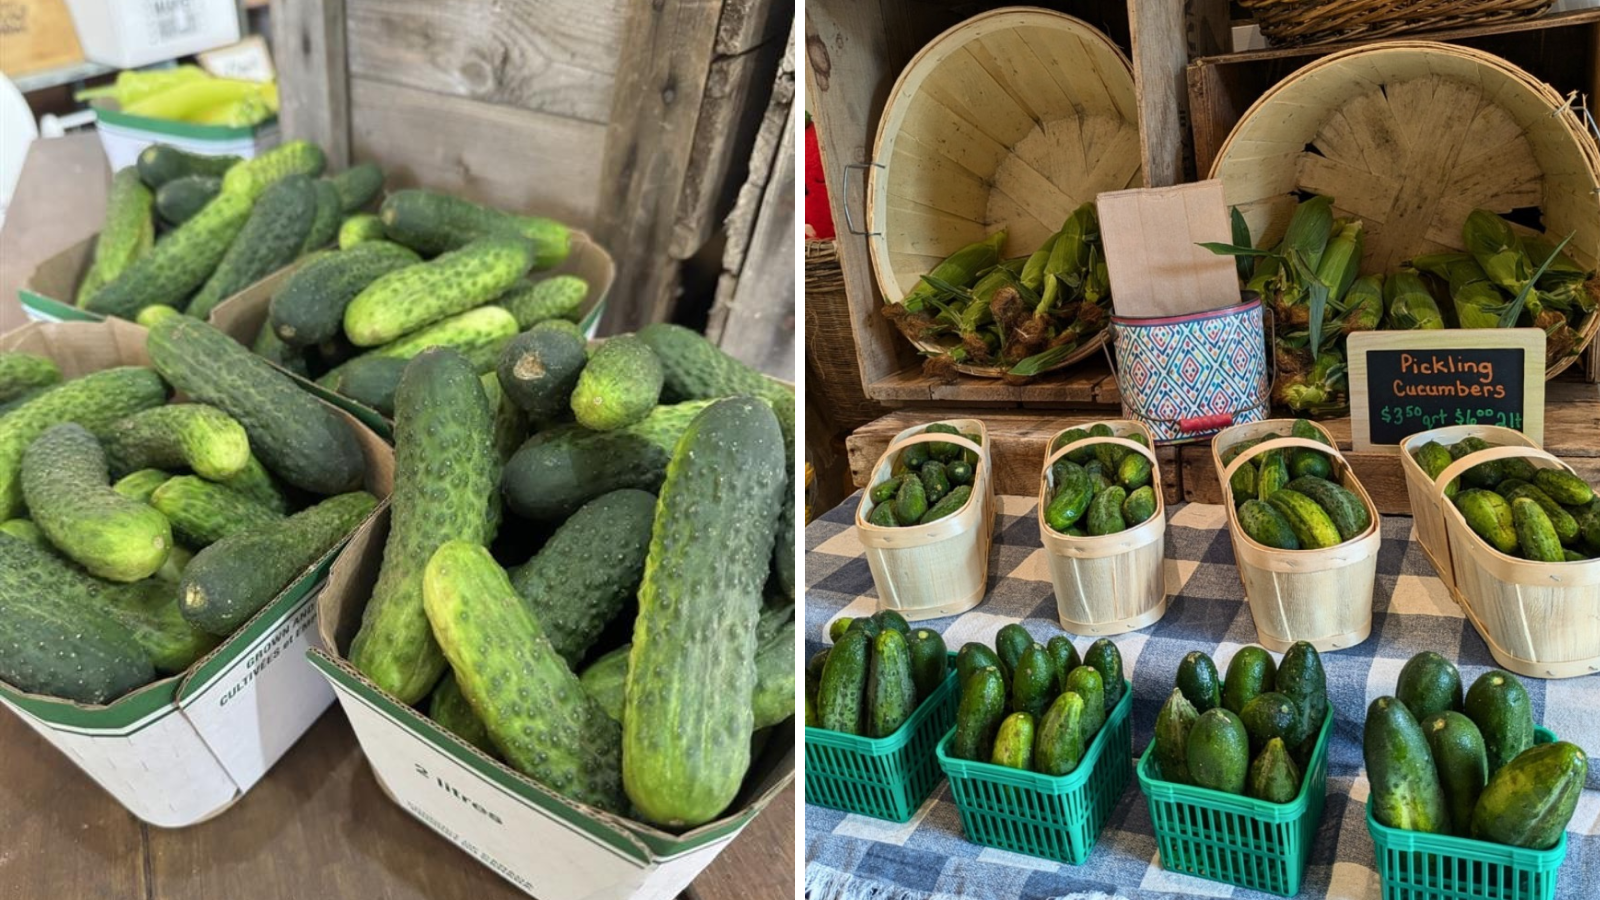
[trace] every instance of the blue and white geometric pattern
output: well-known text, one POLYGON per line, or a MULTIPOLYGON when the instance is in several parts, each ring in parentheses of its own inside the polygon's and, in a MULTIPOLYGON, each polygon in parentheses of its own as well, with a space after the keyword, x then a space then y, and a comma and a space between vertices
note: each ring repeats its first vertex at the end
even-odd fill
POLYGON ((1256 302, 1198 316, 1155 319, 1113 319, 1118 385, 1125 415, 1149 425, 1158 443, 1204 438, 1216 430, 1193 432, 1182 430, 1178 421, 1230 413, 1234 424, 1257 421, 1265 416, 1263 390, 1268 378, 1262 336, 1262 306, 1256 302))

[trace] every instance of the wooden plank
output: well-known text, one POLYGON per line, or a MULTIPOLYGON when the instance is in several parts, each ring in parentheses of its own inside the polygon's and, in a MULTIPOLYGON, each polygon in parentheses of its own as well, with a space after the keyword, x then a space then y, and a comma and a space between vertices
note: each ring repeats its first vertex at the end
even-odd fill
POLYGON ((1129 0, 1133 66, 1139 111, 1142 162, 1146 185, 1167 186, 1183 182, 1184 119, 1187 101, 1184 85, 1184 71, 1188 58, 1184 5, 1162 0, 1129 0))
POLYGON ((627 62, 618 74, 608 118, 595 219, 597 234, 609 247, 619 248, 617 281, 606 319, 608 329, 630 330, 650 322, 668 319, 678 282, 678 267, 668 251, 693 146, 700 105, 715 45, 722 0, 685 0, 668 4, 631 4, 621 40, 619 57, 627 62))
POLYGON ((351 96, 347 69, 345 0, 304 0, 300 2, 279 4, 271 16, 274 59, 278 77, 280 104, 279 119, 284 137, 309 139, 323 147, 331 170, 346 168, 351 159, 351 96))
MULTIPOLYGON (((1040 476, 1049 439, 1062 429, 1114 417, 1115 413, 979 411, 946 407, 896 411, 855 431, 846 440, 852 478, 856 487, 864 487, 872 469, 895 435, 910 426, 955 416, 979 417, 987 425, 997 494, 1034 496, 1038 493, 1040 476)), ((1164 447, 1156 449, 1163 490, 1168 503, 1179 502, 1183 496, 1177 449, 1164 447)))
POLYGON ((1117 406, 1121 403, 1114 377, 1102 359, 1094 358, 1070 368, 1043 376, 1025 385, 1011 385, 998 378, 959 376, 952 383, 924 373, 919 362, 864 387, 867 397, 893 405, 908 402, 956 402, 1011 406, 1029 405, 1071 407, 1117 406))
MULTIPOLYGON (((605 140, 605 126, 358 78, 351 80, 354 150, 358 158, 378 162, 388 173, 387 189, 422 185, 504 208, 552 216, 581 227, 591 227, 595 220, 596 189, 600 174, 598 146, 605 140)), ((626 302, 614 290, 612 305, 626 302)), ((619 264, 631 255, 619 252, 619 264)))
POLYGON ((0 895, 21 898, 141 898, 164 895, 152 891, 143 853, 143 826, 71 762, 68 757, 45 741, 9 709, 0 714, 0 758, 6 761, 6 776, 0 780, 0 819, 6 822, 4 851, 0 853, 0 895))
POLYGON ((775 898, 792 896, 794 891, 796 798, 795 786, 791 786, 779 795, 695 881, 687 893, 690 900, 747 900, 751 898, 775 898))
POLYGON ((535 6, 512 3, 485 4, 474 0, 348 0, 348 50, 350 76, 604 125, 610 111, 626 3, 582 0, 548 0, 535 6))
MULTIPOLYGON (((1423 40, 1445 42, 1453 42, 1467 39, 1600 23, 1600 9, 1587 9, 1531 18, 1430 31, 1425 34, 1395 36, 1395 40, 1423 40)), ((1371 41, 1348 41, 1220 54, 1196 59, 1197 64, 1223 64, 1292 59, 1299 57, 1330 55, 1349 48, 1371 43, 1371 41)))

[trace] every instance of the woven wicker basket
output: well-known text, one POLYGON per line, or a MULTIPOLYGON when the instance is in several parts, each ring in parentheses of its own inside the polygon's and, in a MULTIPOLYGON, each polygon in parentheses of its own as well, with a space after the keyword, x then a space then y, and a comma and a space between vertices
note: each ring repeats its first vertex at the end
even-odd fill
MULTIPOLYGON (((1505 60, 1467 47, 1427 42, 1397 41, 1335 53, 1304 67, 1269 90, 1243 116, 1219 152, 1210 175, 1223 181, 1227 202, 1242 211, 1258 246, 1282 237, 1301 191, 1333 196, 1336 215, 1361 217, 1367 227, 1362 272, 1389 272, 1417 255, 1463 250, 1462 226, 1474 207, 1501 213, 1538 208, 1544 231, 1555 241, 1573 235, 1566 252, 1590 270, 1600 264, 1600 149, 1563 96, 1505 60)), ((1547 377, 1554 377, 1572 363, 1600 329, 1600 313, 1592 313, 1574 326, 1579 339, 1571 354, 1547 361, 1547 377)))
MULTIPOLYGON (((981 14, 937 36, 913 58, 891 90, 877 132, 867 190, 869 248, 878 284, 887 302, 896 303, 949 254, 1002 228, 1008 231, 1002 259, 1030 253, 1057 231, 1075 208, 1102 192, 1144 185, 1132 64, 1104 34, 1078 19, 1045 10, 1006 7, 981 14)), ((1107 335, 1103 329, 1054 369, 1100 354, 1107 335)), ((967 374, 1000 377, 1004 368, 959 366, 967 374)), ((935 341, 919 341, 919 348, 933 352, 948 349, 935 341)))
POLYGON ((1240 5, 1253 14, 1263 34, 1271 44, 1286 46, 1353 40, 1369 41, 1390 36, 1535 17, 1544 13, 1552 4, 1552 0, 1391 0, 1239 0, 1240 5))

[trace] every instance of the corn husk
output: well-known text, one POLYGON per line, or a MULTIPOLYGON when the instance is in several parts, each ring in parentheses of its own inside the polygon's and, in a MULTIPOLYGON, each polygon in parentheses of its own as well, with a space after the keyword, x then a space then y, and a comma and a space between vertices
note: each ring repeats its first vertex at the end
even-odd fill
POLYGON ((923 311, 931 299, 936 299, 941 292, 930 280, 962 288, 973 286, 980 274, 996 266, 999 261, 999 252, 1007 233, 1002 229, 981 241, 976 242, 958 250, 928 273, 928 277, 909 290, 901 302, 908 312, 915 313, 923 311))
POLYGON ((1389 276, 1384 285, 1385 301, 1388 308, 1386 326, 1395 330, 1441 329, 1446 326, 1436 301, 1428 291, 1420 276, 1414 271, 1402 270, 1389 276))
POLYGON ((1341 332, 1346 335, 1356 332, 1374 330, 1379 327, 1384 313, 1384 284, 1382 275, 1368 275, 1355 279, 1344 299, 1345 311, 1341 319, 1341 332))
POLYGON ((1361 219, 1341 219, 1317 267, 1317 278, 1327 289, 1327 301, 1338 306, 1358 276, 1364 244, 1364 229, 1361 219))
POLYGON ((1332 197, 1319 195, 1297 205, 1279 250, 1286 256, 1295 252, 1310 271, 1316 272, 1333 231, 1332 197))
POLYGON ((1451 297, 1460 328, 1499 328, 1499 320, 1510 302, 1500 290, 1485 280, 1469 283, 1451 293, 1451 297))

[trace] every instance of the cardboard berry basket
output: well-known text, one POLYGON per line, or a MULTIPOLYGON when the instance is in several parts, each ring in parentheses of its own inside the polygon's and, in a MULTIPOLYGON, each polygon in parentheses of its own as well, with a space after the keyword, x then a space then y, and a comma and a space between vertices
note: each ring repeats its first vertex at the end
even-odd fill
MULTIPOLYGON (((1156 504, 1154 513, 1145 521, 1114 534, 1082 536, 1067 535, 1050 528, 1045 513, 1055 493, 1052 465, 1076 450, 1109 439, 1093 437, 1064 445, 1045 456, 1037 514, 1041 539, 1046 550, 1061 626, 1070 633, 1084 635, 1112 635, 1140 629, 1160 620, 1166 609, 1165 571, 1164 564, 1165 508, 1159 464, 1150 446, 1155 436, 1144 424, 1131 420, 1113 420, 1076 426, 1085 429, 1091 424, 1108 424, 1116 437, 1109 442, 1149 458, 1156 504), (1128 438, 1134 434, 1144 437, 1145 445, 1128 438)), ((1071 429, 1062 429, 1046 446, 1053 447, 1071 429)))
MULTIPOLYGON (((223 811, 253 786, 324 711, 333 699, 330 690, 302 660, 306 650, 317 643, 314 603, 338 548, 334 548, 289 584, 283 592, 210 653, 180 675, 165 677, 104 705, 88 705, 27 693, 0 682, 0 701, 69 758, 135 816, 152 825, 173 828, 196 824, 223 811)), ((148 365, 144 329, 120 319, 98 322, 34 323, 0 337, 0 350, 25 351, 53 358, 67 378, 121 365, 148 365)), ((344 413, 360 441, 366 461, 366 489, 382 499, 390 492, 393 474, 392 450, 375 434, 344 413)))
POLYGON ((389 521, 387 503, 358 529, 332 566, 327 589, 318 600, 319 642, 309 651, 312 663, 334 690, 380 786, 400 807, 529 895, 548 900, 673 900, 792 781, 794 773, 794 730, 785 723, 773 728, 765 748, 753 759, 740 794, 722 817, 679 835, 601 811, 562 796, 474 748, 369 681, 345 658, 380 570, 389 521))
MULTIPOLYGON (((597 333, 600 319, 606 308, 606 299, 615 276, 615 264, 609 253, 584 232, 573 231, 569 257, 559 266, 531 274, 535 281, 559 275, 576 275, 589 284, 589 291, 579 309, 579 326, 590 339, 597 333)), ((285 270, 260 281, 220 304, 209 314, 208 321, 246 346, 251 346, 268 316, 270 300, 293 271, 285 270)), ((392 438, 393 422, 377 411, 345 396, 314 380, 283 370, 305 389, 327 402, 352 414, 385 438, 392 438)))
POLYGON ((1572 473, 1571 468, 1549 453, 1533 447, 1499 446, 1465 455, 1443 470, 1433 488, 1443 515, 1453 577, 1452 595, 1487 645, 1498 664, 1522 676, 1546 679, 1584 676, 1600 672, 1600 559, 1559 562, 1541 562, 1510 556, 1491 546, 1469 526, 1460 509, 1443 495, 1447 484, 1475 465, 1499 459, 1524 458, 1537 468, 1555 468, 1572 473))
POLYGON ((856 516, 856 527, 876 587, 880 609, 893 609, 912 622, 956 614, 977 606, 984 599, 995 508, 992 467, 986 427, 980 420, 961 418, 940 421, 957 428, 963 435, 924 432, 933 421, 910 427, 897 434, 876 464, 861 497, 856 516), (873 487, 891 478, 899 454, 910 446, 937 442, 952 443, 975 455, 973 490, 964 507, 935 522, 890 528, 871 524, 869 518, 875 506, 870 499, 873 487), (977 434, 977 443, 964 438, 963 434, 977 434))
POLYGON ((1213 460, 1223 491, 1232 546, 1261 646, 1282 654, 1297 641, 1309 641, 1320 653, 1350 647, 1363 642, 1370 635, 1377 556, 1381 541, 1381 524, 1375 505, 1322 425, 1310 423, 1323 437, 1323 442, 1291 437, 1272 438, 1243 451, 1225 465, 1221 456, 1236 444, 1272 433, 1288 434, 1296 420, 1274 419, 1225 428, 1212 439, 1213 460), (1330 548, 1285 550, 1268 547, 1249 537, 1240 525, 1231 487, 1231 477, 1245 463, 1273 449, 1315 449, 1330 456, 1335 481, 1356 495, 1366 507, 1371 522, 1365 531, 1330 548))

